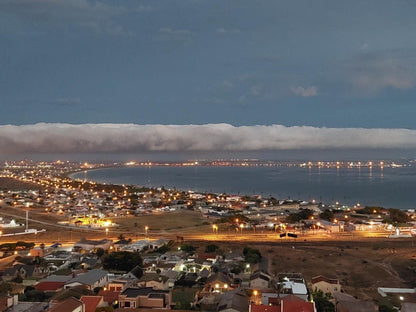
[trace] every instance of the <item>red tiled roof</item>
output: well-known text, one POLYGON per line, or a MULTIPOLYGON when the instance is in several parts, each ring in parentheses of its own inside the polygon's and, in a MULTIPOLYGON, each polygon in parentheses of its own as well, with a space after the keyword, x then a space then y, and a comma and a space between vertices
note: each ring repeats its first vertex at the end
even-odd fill
POLYGON ((69 298, 59 303, 48 310, 50 312, 72 312, 77 308, 83 305, 84 305, 83 302, 75 298, 69 298))
POLYGON ((309 302, 286 301, 285 301, 281 303, 283 308, 282 311, 285 312, 315 312, 313 303, 309 302))
POLYGON ((79 299, 85 304, 85 312, 94 312, 99 304, 103 299, 103 297, 101 296, 83 296, 79 299))
POLYGON ((109 303, 107 304, 111 304, 113 303, 117 300, 118 300, 120 291, 113 291, 105 290, 101 289, 98 294, 98 295, 103 297, 103 301, 109 303))
POLYGON ((322 281, 326 282, 330 284, 339 284, 339 283, 338 279, 331 279, 321 275, 318 276, 311 279, 312 284, 318 283, 318 282, 322 281))
POLYGON ((38 284, 34 286, 36 290, 47 291, 57 291, 62 288, 65 284, 65 282, 46 281, 42 281, 44 282, 39 282, 38 284))
POLYGON ((250 311, 253 312, 280 312, 281 309, 280 306, 276 306, 262 305, 252 305, 254 304, 250 305, 250 311))

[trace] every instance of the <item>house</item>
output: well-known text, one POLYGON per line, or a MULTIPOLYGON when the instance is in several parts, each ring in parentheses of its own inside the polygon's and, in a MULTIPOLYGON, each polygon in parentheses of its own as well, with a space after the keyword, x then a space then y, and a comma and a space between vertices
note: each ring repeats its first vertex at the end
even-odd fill
POLYGON ((109 280, 108 276, 108 272, 103 270, 98 269, 94 269, 87 272, 74 277, 67 282, 64 287, 65 289, 70 288, 76 286, 83 285, 87 287, 88 289, 92 290, 97 287, 101 287, 106 286, 109 280))
POLYGON ((208 293, 221 293, 229 291, 231 289, 231 284, 232 282, 230 278, 225 274, 221 272, 219 272, 214 274, 207 278, 205 285, 202 291, 201 290, 201 294, 208 293))
POLYGON ((282 298, 291 294, 292 294, 306 301, 308 300, 308 291, 304 280, 302 274, 298 273, 281 273, 283 274, 278 274, 278 278, 279 282, 277 284, 277 288, 280 289, 281 293, 280 295, 282 298))
POLYGON ((170 307, 171 303, 171 295, 170 291, 164 290, 155 290, 150 287, 143 288, 128 288, 123 291, 119 296, 119 307, 122 308, 166 308, 170 307))
POLYGON ((250 277, 249 287, 253 289, 268 289, 270 286, 271 280, 271 276, 268 274, 262 271, 255 271, 250 277))
POLYGON ((114 243, 114 250, 117 251, 121 251, 127 246, 131 243, 131 238, 130 240, 122 239, 114 243))
POLYGON ((49 312, 85 312, 85 305, 82 301, 72 297, 58 303, 52 307, 47 310, 49 312))
POLYGON ((34 277, 43 277, 49 274, 49 270, 47 267, 35 265, 17 264, 16 264, 11 268, 5 269, 3 275, 3 279, 6 280, 11 280, 17 277, 21 277, 23 279, 34 277))
POLYGON ((98 307, 103 307, 107 305, 104 301, 102 296, 81 296, 80 300, 84 303, 85 307, 85 312, 95 312, 98 307))
POLYGON ((81 240, 74 244, 73 250, 76 251, 80 251, 82 250, 87 251, 91 251, 95 249, 101 248, 105 250, 109 250, 113 243, 113 242, 114 241, 105 239, 99 240, 88 240, 84 238, 81 239, 81 240))
POLYGON ((169 288, 168 284, 167 282, 169 278, 160 275, 156 273, 144 273, 142 277, 138 280, 137 285, 139 287, 150 287, 154 289, 163 289, 165 290, 169 288))
POLYGON ((132 287, 136 284, 137 280, 137 278, 131 273, 127 273, 121 277, 114 279, 108 283, 107 288, 110 291, 115 291, 120 292, 127 288, 132 287))
POLYGON ((165 270, 163 270, 160 274, 161 276, 169 278, 167 280, 168 287, 170 288, 174 287, 174 284, 177 279, 179 275, 179 272, 169 269, 165 270))
POLYGON ((334 292, 341 292, 341 287, 340 283, 338 279, 331 279, 321 275, 315 277, 311 279, 312 287, 313 291, 319 290, 317 291, 322 291, 324 294, 329 293, 333 296, 334 292))
POLYGON ((146 239, 142 240, 136 241, 124 246, 122 249, 123 251, 136 252, 140 252, 148 248, 149 248, 150 242, 150 240, 149 239, 146 239))
POLYGON ((222 294, 219 301, 218 306, 216 311, 221 312, 221 311, 226 312, 249 312, 249 299, 246 293, 240 289, 234 289, 222 294))
POLYGON ((55 281, 42 281, 40 282, 33 287, 37 290, 39 290, 45 292, 54 293, 59 291, 63 289, 65 284, 65 282, 55 281))
POLYGON ((11 295, 7 295, 0 297, 0 311, 4 311, 13 306, 17 304, 18 304, 18 295, 10 296, 11 295))
POLYGON ((283 299, 281 302, 281 311, 284 312, 316 312, 315 306, 313 302, 309 302, 291 301, 287 301, 283 299))
POLYGON ((159 248, 168 244, 170 240, 161 238, 150 242, 149 247, 150 249, 155 250, 159 248))
POLYGON ((102 296, 103 298, 104 303, 105 303, 109 306, 115 304, 117 301, 118 303, 119 295, 120 291, 113 291, 101 289, 98 293, 98 296, 102 296))
POLYGON ((249 312, 281 312, 281 308, 280 306, 272 305, 264 305, 262 304, 258 305, 250 304, 249 308, 249 312))
POLYGON ((338 292, 340 293, 334 293, 336 311, 339 312, 365 312, 378 311, 378 307, 376 306, 374 302, 368 301, 359 300, 352 296, 344 293, 338 292))

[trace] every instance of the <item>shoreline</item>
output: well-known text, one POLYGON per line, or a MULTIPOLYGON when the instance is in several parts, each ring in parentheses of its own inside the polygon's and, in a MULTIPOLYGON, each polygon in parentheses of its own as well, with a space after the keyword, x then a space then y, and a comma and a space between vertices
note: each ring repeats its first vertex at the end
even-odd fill
MULTIPOLYGON (((138 187, 144 187, 157 189, 162 187, 184 191, 190 190, 196 193, 209 194, 207 193, 223 194, 243 196, 260 196, 263 198, 275 198, 279 200, 314 202, 314 198, 317 203, 321 203, 328 206, 345 206, 353 207, 358 202, 363 206, 390 208, 395 208, 406 211, 407 210, 415 209, 415 205, 409 204, 398 205, 372 201, 371 203, 371 198, 368 200, 361 199, 352 195, 344 196, 335 195, 329 193, 322 196, 302 196, 313 192, 305 188, 301 191, 295 190, 288 190, 289 196, 280 196, 285 193, 282 190, 279 195, 274 191, 258 189, 258 186, 253 186, 254 191, 240 190, 231 190, 229 189, 219 190, 220 186, 214 184, 213 189, 202 184, 196 186, 189 182, 195 175, 187 177, 185 173, 183 178, 181 174, 176 174, 179 176, 178 181, 182 180, 187 181, 187 185, 175 185, 171 182, 163 183, 152 181, 152 183, 131 183, 127 182, 121 183, 117 183, 111 182, 111 177, 106 181, 89 177, 85 180, 103 184, 120 185, 128 185, 138 187), (340 198, 338 205, 333 198, 340 198), (345 197, 350 198, 354 200, 349 199, 345 200, 345 197), (328 200, 331 196, 333 200, 328 200)), ((125 169, 150 169, 154 166, 140 166, 118 165, 94 168, 83 169, 67 173, 67 177, 75 180, 74 175, 83 171, 90 172, 100 169, 114 169, 118 168, 125 169)), ((198 165, 193 167, 187 166, 166 166, 158 165, 153 168, 162 170, 166 169, 177 170, 183 169, 188 171, 193 168, 196 169, 199 167, 204 168, 211 168, 215 170, 217 168, 237 168, 226 166, 212 166, 198 165)), ((331 175, 333 170, 333 178, 339 169, 328 169, 331 175)), ((297 167, 293 169, 304 170, 307 176, 308 168, 297 167)), ((354 170, 360 170, 355 168, 344 168, 344 172, 349 172, 349 169, 354 170)), ((360 188, 359 183, 352 187, 360 188)), ((266 170, 269 168, 261 167, 260 170, 266 170)), ((275 167, 269 169, 273 170, 280 169, 275 167)), ((373 179, 383 179, 377 176, 373 179)), ((291 170, 291 168, 284 168, 284 170, 291 170)), ((250 168, 255 169, 252 167, 243 167, 241 168, 250 168)), ((149 182, 154 178, 149 177, 149 182)), ((247 188, 244 184, 242 189, 247 188)), ((77 178, 79 181, 84 179, 77 178)), ((379 191, 382 195, 382 190, 379 191)), ((342 191, 337 192, 342 194, 342 191)), ((393 170, 397 169, 389 168, 393 170)), ((315 194, 319 194, 317 191, 315 194)), ((282 173, 286 174, 287 172, 282 173)))

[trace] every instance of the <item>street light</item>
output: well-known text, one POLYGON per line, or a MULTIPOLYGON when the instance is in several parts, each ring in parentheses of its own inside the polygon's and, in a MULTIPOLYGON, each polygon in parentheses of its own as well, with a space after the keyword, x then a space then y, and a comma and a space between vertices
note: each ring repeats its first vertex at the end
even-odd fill
POLYGON ((214 233, 218 235, 218 226, 215 224, 212 225, 213 231, 214 233))
POLYGON ((105 229, 106 235, 106 239, 108 237, 108 233, 109 229, 107 228, 105 229))
POLYGON ((145 230, 145 235, 147 238, 148 232, 149 226, 148 228, 147 224, 144 228, 145 230))
POLYGON ((244 223, 240 224, 241 232, 241 236, 243 233, 244 224, 242 224, 244 223))

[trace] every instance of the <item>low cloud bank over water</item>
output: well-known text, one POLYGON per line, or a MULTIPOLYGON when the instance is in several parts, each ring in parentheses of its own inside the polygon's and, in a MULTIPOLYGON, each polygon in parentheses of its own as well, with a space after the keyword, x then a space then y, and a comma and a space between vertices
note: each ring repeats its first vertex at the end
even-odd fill
POLYGON ((84 124, 41 123, 30 125, 0 125, 0 154, 31 153, 103 153, 144 152, 245 151, 290 150, 309 150, 324 149, 328 150, 351 149, 364 149, 368 150, 383 149, 416 149, 416 130, 402 129, 331 128, 323 128, 307 126, 297 126, 289 127, 281 125, 233 126, 229 124, 177 125, 98 124, 84 124))

